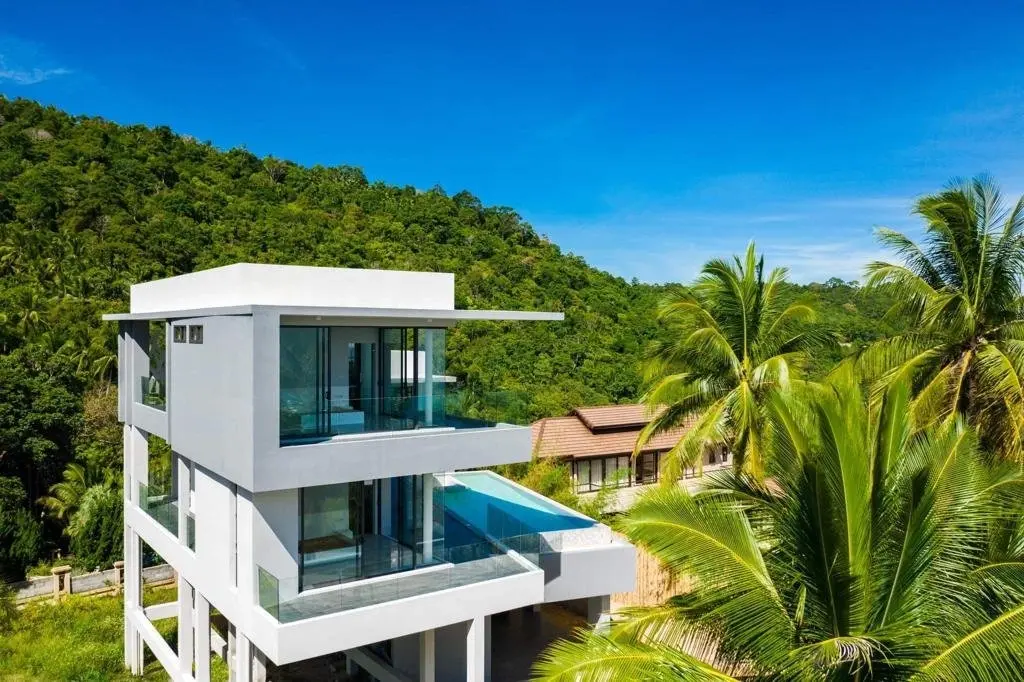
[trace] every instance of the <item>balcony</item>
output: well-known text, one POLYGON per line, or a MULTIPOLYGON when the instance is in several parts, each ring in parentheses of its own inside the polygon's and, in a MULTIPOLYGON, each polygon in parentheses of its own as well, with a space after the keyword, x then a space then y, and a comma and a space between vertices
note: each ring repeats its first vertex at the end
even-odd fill
MULTIPOLYGON (((537 568, 523 559, 512 556, 493 543, 485 542, 451 548, 443 552, 437 565, 382 578, 299 592, 296 579, 280 580, 258 566, 258 601, 261 607, 282 624, 357 609, 527 573, 537 568)), ((347 576, 340 568, 333 581, 338 582, 346 580, 347 576)), ((320 579, 331 579, 327 572, 321 571, 320 579)))
POLYGON ((321 442, 341 436, 411 431, 426 429, 444 429, 451 430, 493 428, 500 424, 526 420, 500 419, 501 414, 514 415, 517 402, 513 394, 491 393, 480 399, 465 390, 445 392, 435 396, 418 396, 336 401, 316 401, 295 392, 282 393, 280 419, 281 446, 321 442), (503 409, 507 405, 513 409, 503 409))
POLYGON ((144 483, 138 483, 138 491, 139 507, 147 514, 174 536, 178 536, 178 504, 177 499, 165 494, 151 494, 150 486, 144 483))

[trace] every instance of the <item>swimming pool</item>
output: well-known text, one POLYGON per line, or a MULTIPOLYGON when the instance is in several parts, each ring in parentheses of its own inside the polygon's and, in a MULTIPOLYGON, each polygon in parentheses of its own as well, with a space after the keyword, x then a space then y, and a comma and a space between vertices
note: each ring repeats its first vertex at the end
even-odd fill
POLYGON ((531 491, 524 489, 502 477, 487 471, 451 473, 447 478, 449 484, 444 487, 445 508, 476 528, 483 530, 493 537, 504 538, 521 535, 588 528, 598 525, 595 521, 564 508, 531 491))

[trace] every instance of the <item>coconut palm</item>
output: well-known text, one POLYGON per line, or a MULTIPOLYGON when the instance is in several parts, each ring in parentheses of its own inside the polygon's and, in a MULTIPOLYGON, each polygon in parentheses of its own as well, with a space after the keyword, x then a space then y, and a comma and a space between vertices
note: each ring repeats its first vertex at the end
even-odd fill
POLYGON ((913 409, 919 425, 964 413, 990 447, 1024 463, 1024 442, 1021 431, 1024 420, 1024 305, 1020 294, 1024 276, 1024 196, 1008 209, 994 183, 982 176, 970 181, 954 181, 945 191, 919 200, 914 211, 924 219, 925 234, 920 244, 889 228, 878 230, 878 239, 896 253, 902 263, 875 262, 869 265, 867 286, 889 286, 898 302, 889 314, 909 316, 911 332, 878 342, 865 355, 861 364, 871 378, 878 378, 879 393, 894 381, 910 380, 914 397, 913 409))
POLYGON ((106 471, 100 476, 93 475, 92 470, 81 464, 72 461, 66 467, 61 481, 50 486, 48 495, 42 497, 37 501, 47 512, 52 517, 59 520, 70 520, 79 508, 88 491, 93 487, 112 488, 116 487, 116 480, 112 471, 106 471))
POLYGON ((752 242, 742 260, 735 256, 732 262, 716 259, 705 264, 695 284, 667 295, 659 309, 659 318, 668 333, 667 340, 655 344, 646 369, 651 388, 643 397, 655 416, 639 435, 636 452, 654 436, 682 425, 692 425, 666 458, 666 480, 676 480, 684 467, 695 466, 707 446, 725 444, 733 450, 735 465, 760 478, 765 466, 763 448, 764 408, 772 393, 788 390, 807 359, 807 351, 825 339, 812 325, 814 309, 806 300, 788 300, 784 292, 787 270, 778 267, 765 276, 763 256, 758 256, 752 242))
POLYGON ((991 468, 979 450, 976 434, 960 417, 917 432, 912 427, 908 384, 897 381, 876 405, 863 398, 851 372, 845 372, 802 413, 782 399, 772 402, 770 485, 736 471, 718 473, 696 494, 677 486, 652 490, 627 513, 620 530, 659 559, 674 575, 692 577, 693 589, 658 607, 627 610, 606 631, 584 632, 550 647, 534 668, 538 680, 726 680, 734 678, 784 680, 1024 680, 1024 477, 1009 464, 991 468))

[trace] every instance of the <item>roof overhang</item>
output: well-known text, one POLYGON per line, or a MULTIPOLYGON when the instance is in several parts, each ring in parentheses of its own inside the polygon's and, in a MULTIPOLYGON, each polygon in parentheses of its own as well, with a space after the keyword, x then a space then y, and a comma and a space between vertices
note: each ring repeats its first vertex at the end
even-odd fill
POLYGON ((247 315, 266 313, 278 315, 283 321, 302 324, 321 322, 350 325, 355 324, 365 324, 369 326, 380 326, 392 323, 408 325, 436 324, 444 327, 462 321, 564 321, 564 312, 550 312, 487 310, 401 309, 373 308, 337 308, 313 306, 286 307, 249 305, 238 306, 131 313, 106 314, 102 316, 105 321, 131 321, 166 320, 216 316, 247 315))

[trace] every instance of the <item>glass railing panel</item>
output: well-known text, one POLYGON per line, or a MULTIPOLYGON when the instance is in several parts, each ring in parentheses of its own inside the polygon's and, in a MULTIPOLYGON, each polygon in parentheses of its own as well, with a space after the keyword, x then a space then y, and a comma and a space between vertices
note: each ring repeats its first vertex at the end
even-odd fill
POLYGON ((149 486, 143 483, 139 483, 139 506, 144 511, 172 534, 178 536, 178 501, 165 494, 151 494, 149 486))
POLYGON ((140 378, 140 396, 138 402, 153 408, 164 411, 166 410, 166 389, 165 382, 152 376, 140 378))
MULTIPOLYGON (((258 602, 267 612, 281 622, 285 623, 422 595, 523 573, 531 569, 490 542, 449 548, 441 551, 442 564, 389 577, 324 588, 299 590, 298 579, 278 579, 262 568, 258 568, 258 602)), ((340 582, 343 577, 343 569, 339 569, 336 577, 340 582)))
POLYGON ((344 435, 404 431, 434 428, 489 428, 501 423, 529 424, 528 403, 517 394, 506 392, 475 392, 467 390, 450 390, 433 395, 401 396, 368 399, 328 398, 310 401, 306 391, 282 390, 280 398, 280 436, 282 443, 295 444, 344 435))
POLYGON ((262 608, 275 618, 279 618, 280 592, 280 584, 278 579, 272 574, 261 567, 257 567, 257 598, 258 602, 262 608))

